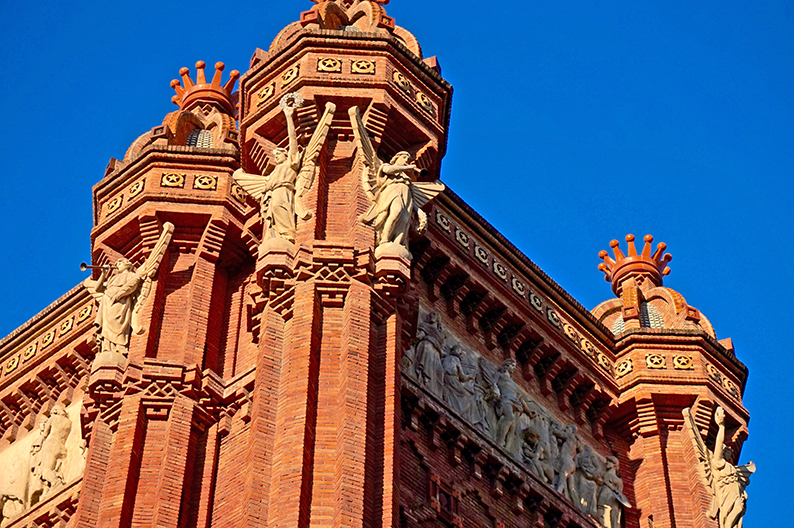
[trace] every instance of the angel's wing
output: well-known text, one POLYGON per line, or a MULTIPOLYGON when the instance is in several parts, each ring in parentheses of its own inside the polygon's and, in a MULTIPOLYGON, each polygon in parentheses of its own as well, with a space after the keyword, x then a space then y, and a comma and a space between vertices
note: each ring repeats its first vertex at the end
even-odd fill
POLYGON ((437 180, 433 182, 415 182, 411 184, 411 190, 413 197, 415 209, 419 209, 434 198, 438 194, 445 190, 445 185, 437 180))
POLYGON ((266 190, 267 184, 267 177, 253 174, 246 173, 241 169, 237 169, 233 174, 234 180, 249 194, 259 203, 266 190))
POLYGON ((304 196, 312 187, 316 176, 317 168, 317 161, 323 146, 325 143, 336 108, 335 103, 327 103, 325 109, 324 113, 315 130, 303 155, 303 160, 300 171, 297 177, 296 194, 297 194, 296 207, 296 212, 301 219, 308 220, 313 214, 305 208, 300 198, 304 196))
POLYGON ((756 471, 756 467, 753 462, 749 462, 749 463, 741 466, 737 466, 736 468, 738 472, 739 482, 744 489, 749 483, 750 476, 756 471))
POLYGON ((158 240, 149 256, 141 267, 135 272, 142 278, 147 277, 151 278, 155 275, 170 242, 174 231, 174 224, 167 222, 163 224, 162 231, 158 240))
POLYGON ((383 163, 378 157, 371 142, 367 131, 362 120, 358 107, 354 106, 349 109, 349 115, 357 147, 359 152, 363 158, 365 168, 361 175, 362 181, 362 185, 369 199, 374 202, 378 184, 377 179, 377 174, 379 169, 383 163))
POLYGON ((706 446, 699 432, 691 413, 690 408, 685 408, 682 413, 684 417, 684 426, 692 443, 698 463, 698 469, 702 480, 704 484, 712 493, 712 502, 708 517, 714 518, 716 517, 718 506, 716 502, 716 484, 711 466, 711 453, 706 446))
POLYGON ((149 256, 144 263, 136 272, 142 283, 139 292, 136 297, 132 315, 132 319, 131 323, 133 331, 137 334, 143 334, 145 329, 139 321, 138 316, 142 306, 150 294, 152 285, 152 279, 156 273, 171 240, 174 230, 174 226, 171 222, 166 222, 158 240, 149 256))

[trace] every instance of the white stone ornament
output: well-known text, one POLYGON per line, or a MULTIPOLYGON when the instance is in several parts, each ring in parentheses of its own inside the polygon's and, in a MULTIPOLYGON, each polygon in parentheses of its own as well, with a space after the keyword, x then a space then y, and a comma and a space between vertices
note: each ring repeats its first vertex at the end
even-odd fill
POLYGON ((418 222, 417 231, 422 232, 426 226, 427 218, 421 208, 446 188, 439 180, 432 182, 414 182, 409 175, 423 172, 414 164, 410 163, 412 155, 406 151, 399 152, 393 156, 389 163, 382 161, 376 153, 363 122, 358 107, 350 107, 349 115, 355 138, 358 152, 362 159, 364 167, 361 176, 361 184, 368 198, 372 204, 369 210, 360 217, 360 222, 375 227, 376 239, 376 256, 385 253, 397 254, 409 259, 411 258, 408 248, 408 234, 415 217, 418 222))
POLYGON ((233 177, 240 186, 260 203, 260 213, 264 224, 262 242, 260 253, 265 251, 265 247, 283 240, 293 245, 295 241, 297 219, 308 220, 313 216, 302 200, 313 186, 318 170, 318 162, 321 151, 326 141, 336 107, 333 103, 327 103, 325 110, 305 150, 299 148, 294 117, 294 110, 304 105, 304 99, 297 93, 288 93, 281 98, 279 105, 286 117, 289 143, 288 148, 277 148, 272 152, 276 167, 267 175, 248 174, 241 169, 234 171, 233 177))
POLYGON ((712 503, 707 516, 718 521, 720 528, 741 528, 746 508, 747 494, 745 489, 749 484, 750 476, 757 470, 753 462, 738 467, 731 463, 732 453, 730 448, 724 445, 725 437, 725 413, 721 406, 716 408, 715 417, 718 428, 714 451, 709 450, 705 445, 689 408, 683 409, 684 424, 698 459, 699 473, 704 484, 711 493, 712 503))
MULTIPOLYGON (((97 329, 97 341, 100 347, 98 360, 108 359, 108 355, 126 357, 129 351, 130 336, 134 333, 138 335, 145 333, 146 328, 139 320, 139 313, 151 291, 153 278, 157 271, 169 244, 174 230, 173 224, 166 222, 159 239, 145 263, 136 270, 132 263, 124 257, 115 263, 115 272, 111 276, 110 267, 102 267, 102 272, 97 280, 89 278, 84 281, 83 285, 98 303, 95 325, 97 329)), ((91 267, 83 265, 81 270, 91 267)))
POLYGON ((415 345, 406 351, 401 361, 404 373, 431 394, 446 404, 450 411, 482 433, 543 482, 552 487, 582 512, 596 518, 607 528, 620 528, 623 509, 632 506, 623 492, 623 482, 618 473, 618 460, 613 456, 603 456, 584 442, 575 425, 559 423, 529 395, 522 390, 513 378, 517 365, 515 359, 509 358, 499 367, 466 347, 445 329, 437 312, 428 312, 420 316, 415 345))

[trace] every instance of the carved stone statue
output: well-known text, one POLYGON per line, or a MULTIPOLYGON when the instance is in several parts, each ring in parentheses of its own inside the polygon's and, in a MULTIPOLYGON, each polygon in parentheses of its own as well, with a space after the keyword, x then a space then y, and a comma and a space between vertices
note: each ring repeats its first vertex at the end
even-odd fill
POLYGON ((363 159, 364 169, 361 176, 362 186, 372 205, 360 219, 363 223, 374 226, 376 234, 376 254, 385 251, 399 254, 411 258, 408 248, 408 233, 414 217, 418 217, 419 223, 418 229, 421 233, 426 226, 427 218, 420 208, 445 189, 444 184, 439 181, 431 182, 413 182, 409 174, 422 172, 415 165, 410 163, 411 154, 405 151, 396 153, 387 164, 377 156, 357 107, 352 107, 348 112, 359 152, 363 159))
POLYGON ((569 499, 573 504, 577 504, 577 497, 574 476, 577 469, 576 457, 582 446, 581 439, 576 433, 577 428, 572 423, 562 428, 556 427, 552 430, 552 434, 561 440, 557 465, 557 480, 555 486, 556 491, 569 499))
POLYGON ((446 338, 446 333, 443 328, 438 313, 430 312, 425 317, 425 321, 419 325, 417 337, 418 341, 415 348, 415 360, 414 369, 417 381, 441 398, 443 391, 444 369, 441 359, 442 352, 446 338))
POLYGON ((532 473, 548 484, 553 484, 555 474, 553 466, 549 463, 550 457, 548 451, 548 444, 543 441, 541 432, 537 426, 534 425, 523 429, 522 434, 524 442, 523 450, 524 462, 532 473))
POLYGON ((31 446, 30 468, 31 476, 28 487, 28 495, 29 505, 36 504, 49 490, 62 486, 65 482, 62 471, 63 462, 67 455, 66 446, 66 441, 72 429, 72 423, 62 406, 54 406, 47 420, 41 423, 39 436, 31 446))
POLYGON ((452 346, 447 355, 443 358, 442 363, 444 371, 444 382, 442 396, 445 402, 455 411, 461 416, 466 416, 473 401, 474 390, 474 375, 466 372, 463 367, 462 362, 462 358, 464 352, 461 346, 456 344, 452 346))
POLYGON ((467 364, 474 359, 464 358, 463 364, 469 368, 473 368, 476 372, 473 401, 469 408, 469 413, 465 416, 470 423, 491 437, 496 434, 496 417, 491 402, 498 400, 500 394, 497 385, 498 374, 496 368, 484 358, 480 357, 473 365, 467 364))
POLYGON ((260 203, 260 211, 263 223, 263 234, 260 252, 276 238, 295 244, 297 217, 306 221, 313 216, 303 203, 302 198, 312 187, 318 170, 317 163, 328 134, 336 107, 333 103, 327 103, 323 114, 305 150, 302 152, 298 144, 294 115, 295 109, 303 105, 303 98, 298 93, 291 93, 281 97, 280 106, 286 118, 289 144, 287 148, 277 147, 273 152, 275 167, 267 176, 249 174, 240 169, 234 172, 233 177, 244 189, 260 203))
POLYGON ((580 510, 594 517, 597 515, 597 507, 598 485, 601 481, 602 475, 602 470, 598 459, 589 446, 584 444, 576 458, 576 464, 577 468, 574 474, 574 479, 575 486, 569 492, 575 499, 574 504, 578 506, 580 510))
POLYGON ((495 402, 496 424, 495 441, 520 458, 523 450, 522 441, 519 434, 521 427, 522 415, 529 414, 533 412, 518 386, 512 378, 512 374, 517 366, 516 360, 508 357, 498 371, 496 384, 499 392, 499 399, 495 402))
POLYGON ((624 508, 631 506, 623 491, 623 483, 618 474, 618 460, 614 457, 604 457, 582 441, 574 424, 560 424, 520 388, 512 376, 517 366, 515 359, 506 359, 498 369, 491 361, 465 348, 446 333, 437 312, 430 312, 423 315, 417 331, 417 342, 402 356, 403 371, 447 403, 451 410, 488 436, 543 482, 551 486, 580 511, 598 520, 606 528, 619 528, 624 508), (454 341, 448 349, 444 344, 448 341, 454 341))
POLYGON ((97 329, 97 340, 100 347, 100 354, 107 354, 128 356, 130 337, 133 331, 137 334, 143 334, 145 329, 138 320, 138 313, 151 291, 152 281, 167 248, 174 230, 173 224, 165 222, 160 238, 144 264, 136 270, 131 262, 125 258, 120 259, 115 263, 116 273, 109 277, 109 268, 104 268, 98 280, 86 279, 83 284, 99 304, 95 321, 97 329))
POLYGON ((685 426, 692 442, 697 457, 699 461, 699 468, 702 480, 712 494, 712 503, 708 514, 711 519, 718 519, 720 528, 741 528, 746 508, 747 494, 745 489, 749 483, 750 476, 756 469, 753 462, 742 466, 735 466, 729 461, 733 458, 732 450, 724 445, 725 437, 725 413, 721 407, 717 407, 715 414, 715 420, 719 428, 715 442, 715 452, 708 450, 699 433, 689 408, 684 409, 685 426))
POLYGON ((617 458, 613 456, 606 457, 606 468, 601 478, 601 485, 598 492, 597 504, 598 508, 598 516, 605 528, 620 528, 623 507, 632 507, 628 499, 623 493, 623 481, 617 474, 619 462, 617 458))

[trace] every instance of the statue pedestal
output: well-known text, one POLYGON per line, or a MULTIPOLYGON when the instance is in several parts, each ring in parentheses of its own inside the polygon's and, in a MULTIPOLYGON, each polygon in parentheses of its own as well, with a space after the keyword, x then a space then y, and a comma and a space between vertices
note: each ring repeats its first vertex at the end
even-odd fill
POLYGON ((92 375, 102 369, 110 368, 112 370, 118 369, 119 371, 123 372, 126 367, 128 359, 124 355, 114 351, 105 351, 97 354, 92 365, 92 375))
POLYGON ((259 257, 256 267, 256 273, 257 283, 265 292, 269 291, 269 282, 272 280, 285 280, 291 277, 295 254, 297 249, 295 245, 283 239, 277 238, 272 238, 263 242, 259 250, 259 257))
POLYGON ((405 246, 394 242, 389 242, 379 245, 375 250, 375 257, 378 261, 381 257, 394 258, 398 257, 408 261, 410 266, 410 262, 412 259, 412 255, 405 246))
POLYGON ((100 352, 96 357, 92 365, 92 370, 88 382, 89 392, 93 394, 103 393, 109 395, 121 390, 123 380, 128 361, 126 357, 119 353, 115 352, 100 352))
POLYGON ((392 243, 379 246, 375 251, 375 273, 376 289, 394 299, 401 297, 407 289, 411 276, 411 254, 404 246, 392 243))

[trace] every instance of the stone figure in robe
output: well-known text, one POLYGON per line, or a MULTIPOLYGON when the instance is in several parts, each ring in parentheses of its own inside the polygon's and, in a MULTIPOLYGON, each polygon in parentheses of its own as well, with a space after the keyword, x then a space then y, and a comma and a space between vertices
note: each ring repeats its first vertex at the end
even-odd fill
POLYGON ((139 311, 151 292, 152 281, 170 241, 174 228, 173 224, 165 222, 160 238, 146 261, 140 268, 136 269, 128 259, 122 258, 115 263, 115 273, 111 274, 109 267, 103 267, 100 277, 96 280, 89 278, 82 283, 98 303, 98 308, 95 323, 97 330, 97 341, 100 347, 100 354, 128 356, 131 333, 141 334, 146 331, 138 319, 139 311))
POLYGON ((523 459, 529 470, 544 482, 551 485, 553 483, 555 474, 554 469, 550 462, 548 444, 543 441, 542 435, 539 427, 535 423, 529 427, 523 429, 522 436, 524 441, 523 450, 523 459))
POLYGON ((704 483, 711 492, 712 496, 712 502, 708 514, 710 518, 718 520, 720 528, 741 528, 746 508, 747 494, 745 489, 749 483, 750 476, 756 469, 753 462, 740 466, 732 465, 733 454, 731 449, 724 445, 725 439, 725 411, 719 406, 714 413, 718 429, 713 453, 706 447, 688 408, 683 411, 687 431, 699 462, 699 472, 704 483))
POLYGON ((580 510, 594 517, 597 515, 597 501, 599 485, 602 478, 602 470, 598 459, 589 446, 584 445, 576 457, 576 462, 577 468, 574 474, 574 488, 570 490, 570 495, 574 496, 574 504, 578 506, 580 510))
POLYGON ((466 372, 463 367, 462 360, 464 352, 461 346, 456 344, 450 348, 449 353, 443 358, 442 363, 444 371, 444 382, 442 394, 443 400, 460 416, 465 418, 468 414, 469 408, 472 403, 474 391, 474 375, 466 372))
POLYGON ((430 312, 425 317, 424 321, 419 326, 417 334, 418 341, 415 347, 414 360, 414 371, 418 382, 439 397, 443 396, 444 369, 441 358, 446 340, 446 333, 441 323, 440 316, 435 312, 430 312))
POLYGON ((474 426, 491 437, 496 433, 496 417, 491 403, 499 398, 499 390, 497 386, 498 371, 489 361, 482 357, 475 358, 473 354, 464 357, 462 361, 466 370, 475 374, 473 399, 466 416, 467 420, 474 426))
POLYGON ((318 170, 319 158, 327 137, 336 107, 333 103, 327 103, 323 114, 305 150, 299 146, 294 116, 296 109, 303 105, 303 99, 298 93, 289 93, 282 97, 280 106, 286 118, 288 142, 288 146, 275 148, 272 154, 275 167, 268 175, 249 174, 238 168, 232 176, 246 191, 260 203, 260 212, 263 223, 263 233, 260 249, 262 254, 269 245, 283 241, 294 244, 296 235, 297 219, 307 220, 313 216, 303 202, 303 198, 313 186, 318 170))
POLYGON ((362 187, 371 203, 370 209, 360 217, 361 222, 374 227, 376 236, 376 255, 385 251, 411 258, 408 248, 408 234, 414 218, 418 219, 418 229, 420 233, 426 228, 427 218, 421 208, 446 188, 440 181, 428 182, 414 182, 410 175, 422 172, 411 161, 411 153, 404 151, 398 152, 391 157, 389 162, 382 161, 378 156, 372 144, 357 107, 351 107, 349 114, 359 154, 362 158, 364 169, 361 176, 362 187))

